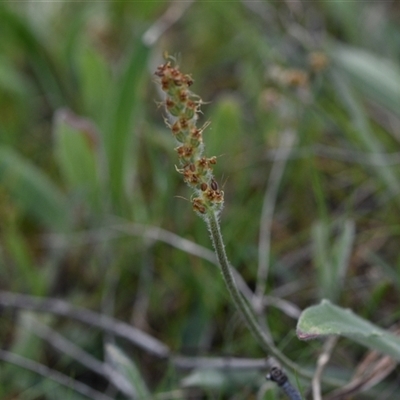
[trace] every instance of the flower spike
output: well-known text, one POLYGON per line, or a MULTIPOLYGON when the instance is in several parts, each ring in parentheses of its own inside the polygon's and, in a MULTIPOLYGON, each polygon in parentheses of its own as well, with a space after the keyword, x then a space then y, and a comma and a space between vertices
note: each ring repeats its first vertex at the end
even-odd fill
POLYGON ((211 212, 220 212, 223 206, 224 194, 217 183, 213 176, 213 167, 216 163, 216 157, 207 158, 203 156, 204 147, 202 133, 208 127, 209 121, 198 129, 197 124, 198 116, 202 102, 201 98, 191 92, 189 88, 193 83, 191 76, 181 72, 178 66, 174 64, 173 60, 170 56, 168 61, 158 67, 155 73, 162 90, 166 93, 164 105, 170 116, 170 122, 166 122, 178 144, 176 150, 179 159, 180 167, 175 169, 182 175, 184 180, 194 191, 192 202, 193 209, 202 216, 211 212))

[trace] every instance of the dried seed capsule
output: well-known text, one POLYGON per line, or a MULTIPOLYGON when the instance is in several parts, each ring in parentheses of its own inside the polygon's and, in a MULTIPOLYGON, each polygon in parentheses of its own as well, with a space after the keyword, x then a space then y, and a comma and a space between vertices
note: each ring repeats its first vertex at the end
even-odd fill
POLYGON ((180 90, 178 94, 179 98, 180 101, 182 102, 186 102, 188 99, 188 91, 184 89, 180 90))
POLYGON ((175 149, 180 157, 189 158, 192 156, 193 152, 193 148, 189 146, 183 145, 181 146, 180 146, 175 149))
POLYGON ((271 368, 270 372, 266 377, 266 379, 270 380, 276 383, 286 394, 291 400, 301 400, 301 396, 300 394, 295 387, 294 388, 288 379, 287 375, 279 368, 275 366, 271 368))
POLYGON ((202 214, 205 214, 206 212, 206 208, 203 204, 203 200, 200 198, 194 198, 192 201, 193 209, 198 212, 202 214))
POLYGON ((185 118, 180 118, 180 125, 182 129, 187 129, 188 127, 188 120, 185 118))
POLYGON ((190 75, 184 75, 183 79, 187 86, 191 86, 193 83, 194 82, 190 75))

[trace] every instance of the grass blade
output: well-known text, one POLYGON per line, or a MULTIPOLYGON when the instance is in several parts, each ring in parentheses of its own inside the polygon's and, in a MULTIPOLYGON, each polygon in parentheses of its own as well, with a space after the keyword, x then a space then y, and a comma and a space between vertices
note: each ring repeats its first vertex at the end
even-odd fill
POLYGON ((47 177, 44 173, 31 163, 24 159, 11 149, 3 147, 0 151, 0 182, 20 206, 27 212, 33 216, 41 223, 49 228, 56 230, 65 230, 69 224, 69 210, 66 198, 61 192, 47 177))

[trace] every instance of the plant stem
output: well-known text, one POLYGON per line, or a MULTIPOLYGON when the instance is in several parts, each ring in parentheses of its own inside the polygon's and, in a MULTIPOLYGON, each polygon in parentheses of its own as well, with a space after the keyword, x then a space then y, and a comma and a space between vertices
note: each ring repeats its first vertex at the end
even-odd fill
POLYGON ((248 327, 255 338, 267 353, 275 357, 284 366, 297 374, 309 379, 312 379, 312 374, 307 372, 302 369, 295 363, 289 359, 277 349, 272 340, 262 329, 257 321, 255 314, 238 290, 231 268, 232 268, 228 261, 217 215, 213 211, 206 214, 206 222, 208 226, 212 241, 221 269, 224 280, 234 304, 244 319, 248 327))

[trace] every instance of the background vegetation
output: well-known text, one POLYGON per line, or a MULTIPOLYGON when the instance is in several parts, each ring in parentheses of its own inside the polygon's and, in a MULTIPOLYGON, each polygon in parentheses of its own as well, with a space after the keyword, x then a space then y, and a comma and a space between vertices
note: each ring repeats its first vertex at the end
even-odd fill
MULTIPOLYGON (((153 74, 165 50, 177 56, 181 69, 194 77, 193 91, 203 98, 203 122, 213 121, 205 134, 206 154, 219 156, 215 173, 226 194, 221 223, 229 259, 262 302, 261 319, 267 320, 273 337, 282 352, 304 368, 314 368, 323 343, 298 341, 295 331, 299 311, 325 297, 388 329, 399 319, 400 263, 398 252, 400 192, 400 8, 398 2, 362 1, 199 1, 194 2, 140 1, 122 2, 3 2, 0 8, 0 338, 0 399, 179 398, 280 399, 278 389, 265 381, 264 355, 234 310, 217 269, 204 222, 192 212, 188 190, 175 170, 174 140, 164 124, 153 74), (210 367, 215 357, 245 357, 253 368, 227 370, 210 367), (163 343, 145 344, 148 339, 101 315, 128 323, 163 343), (205 356, 210 357, 200 369, 192 369, 205 356), (42 297, 46 303, 16 294, 42 297), (190 356, 184 359, 165 357, 170 354, 190 356), (110 364, 116 374, 110 379, 110 364)), ((341 338, 333 350, 326 375, 347 382, 367 350, 341 338)), ((396 370, 376 387, 355 398, 392 398, 399 389, 396 370)), ((302 383, 306 397, 310 382, 302 383)))

